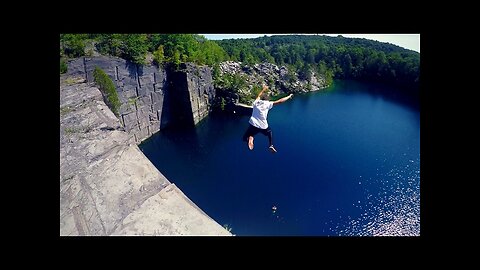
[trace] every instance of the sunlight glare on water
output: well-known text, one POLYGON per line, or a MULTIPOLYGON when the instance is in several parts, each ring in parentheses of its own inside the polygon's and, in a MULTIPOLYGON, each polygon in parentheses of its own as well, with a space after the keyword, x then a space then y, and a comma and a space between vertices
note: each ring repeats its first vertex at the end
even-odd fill
POLYGON ((409 160, 408 164, 401 168, 395 166, 385 175, 379 175, 376 179, 369 178, 366 184, 371 184, 380 186, 380 191, 376 194, 372 194, 367 190, 366 196, 367 200, 366 204, 359 204, 356 206, 362 209, 362 214, 358 217, 348 222, 345 228, 338 231, 338 235, 343 236, 420 236, 420 170, 420 163, 419 158, 416 160, 409 160), (384 194, 391 194, 388 197, 384 194))

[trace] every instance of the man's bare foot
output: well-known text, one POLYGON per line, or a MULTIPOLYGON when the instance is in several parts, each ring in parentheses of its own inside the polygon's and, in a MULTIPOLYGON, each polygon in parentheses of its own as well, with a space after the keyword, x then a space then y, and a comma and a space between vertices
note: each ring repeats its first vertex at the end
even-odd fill
POLYGON ((248 145, 249 149, 252 150, 253 150, 254 146, 254 142, 253 144, 254 138, 251 136, 249 136, 248 145))
POLYGON ((276 153, 277 151, 272 144, 269 148, 269 149, 272 153, 276 153))

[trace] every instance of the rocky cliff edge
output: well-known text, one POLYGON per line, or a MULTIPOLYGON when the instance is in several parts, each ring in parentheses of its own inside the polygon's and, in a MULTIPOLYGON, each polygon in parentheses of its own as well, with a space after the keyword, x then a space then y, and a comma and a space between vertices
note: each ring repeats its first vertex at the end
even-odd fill
POLYGON ((60 80, 60 236, 89 235, 230 235, 232 234, 207 215, 183 194, 181 190, 167 180, 143 154, 137 146, 133 137, 124 131, 119 121, 104 103, 99 89, 90 83, 86 83, 84 78, 67 77, 63 76, 60 80))

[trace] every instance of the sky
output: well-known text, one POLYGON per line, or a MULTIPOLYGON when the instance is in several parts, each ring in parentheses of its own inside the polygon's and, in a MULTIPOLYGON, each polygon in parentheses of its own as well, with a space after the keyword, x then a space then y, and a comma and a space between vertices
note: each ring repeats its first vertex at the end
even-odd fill
MULTIPOLYGON (((382 42, 386 42, 397 45, 404 48, 419 52, 420 54, 420 34, 318 34, 323 35, 334 36, 341 35, 345 37, 358 38, 364 38, 378 41, 382 42)), ((211 40, 216 40, 236 38, 254 38, 264 36, 264 35, 271 36, 271 34, 200 34, 211 40)), ((279 34, 273 34, 274 35, 281 35, 279 34)))

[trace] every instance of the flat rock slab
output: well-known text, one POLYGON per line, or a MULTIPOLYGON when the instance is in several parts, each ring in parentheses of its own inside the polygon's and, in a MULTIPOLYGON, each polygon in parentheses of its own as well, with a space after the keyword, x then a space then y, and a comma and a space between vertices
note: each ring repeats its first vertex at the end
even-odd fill
POLYGON ((105 104, 99 90, 93 84, 62 77, 61 81, 60 94, 60 236, 77 235, 232 235, 207 215, 192 202, 174 185, 169 182, 144 155, 135 143, 134 138, 124 131, 120 122, 105 104))
POLYGON ((209 217, 183 194, 184 193, 173 184, 171 184, 155 195, 146 200, 139 208, 126 217, 117 229, 112 235, 192 235, 196 236, 209 235, 232 235, 209 217))

